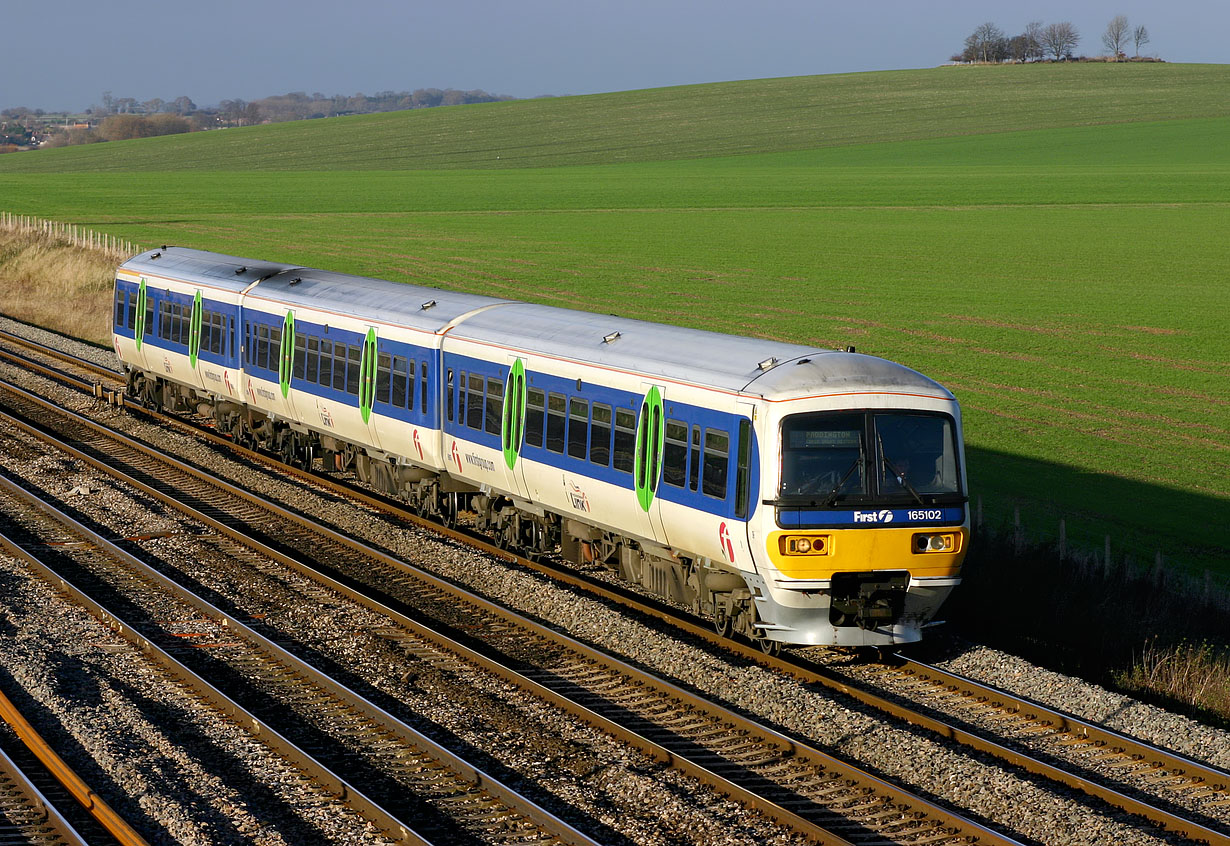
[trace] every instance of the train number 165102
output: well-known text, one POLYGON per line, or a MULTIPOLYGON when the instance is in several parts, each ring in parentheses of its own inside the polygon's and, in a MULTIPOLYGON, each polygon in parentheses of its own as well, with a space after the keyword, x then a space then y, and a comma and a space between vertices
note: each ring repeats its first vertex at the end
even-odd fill
POLYGON ((944 513, 940 510, 913 510, 908 512, 908 518, 910 521, 929 520, 937 520, 942 519, 944 513))

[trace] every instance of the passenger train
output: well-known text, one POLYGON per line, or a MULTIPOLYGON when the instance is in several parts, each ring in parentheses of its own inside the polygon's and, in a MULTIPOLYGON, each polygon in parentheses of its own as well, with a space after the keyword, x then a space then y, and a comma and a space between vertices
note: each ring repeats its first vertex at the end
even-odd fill
POLYGON ((347 471, 426 515, 451 523, 466 513, 499 544, 532 555, 558 554, 576 564, 601 564, 654 593, 705 614, 720 632, 749 637, 770 652, 788 643, 887 648, 917 640, 959 578, 970 535, 960 409, 950 391, 914 370, 876 357, 697 330, 173 247, 144 252, 118 267, 114 303, 114 347, 127 372, 127 394, 149 405, 210 416, 234 441, 278 454, 291 465, 347 471))

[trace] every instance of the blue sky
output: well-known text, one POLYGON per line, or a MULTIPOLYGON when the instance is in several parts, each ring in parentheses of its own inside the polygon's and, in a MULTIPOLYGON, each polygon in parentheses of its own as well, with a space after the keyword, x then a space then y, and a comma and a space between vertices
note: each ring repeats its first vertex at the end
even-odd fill
POLYGON ((728 80, 935 66, 945 61, 977 25, 991 20, 1011 36, 1031 20, 1072 22, 1083 36, 1077 53, 1101 54, 1101 35, 1111 17, 1121 13, 1150 30, 1151 42, 1144 51, 1177 62, 1230 63, 1230 0, 1177 0, 1153 4, 1138 0, 960 0, 937 3, 891 0, 855 3, 788 0, 713 3, 696 0, 432 0, 297 0, 211 0, 205 3, 178 3, 173 0, 71 0, 67 3, 2 1, 6 72, 0 78, 0 106, 79 110, 101 101, 103 92, 139 99, 189 97, 199 105, 297 91, 348 94, 427 87, 473 89, 521 97, 594 93, 728 80))

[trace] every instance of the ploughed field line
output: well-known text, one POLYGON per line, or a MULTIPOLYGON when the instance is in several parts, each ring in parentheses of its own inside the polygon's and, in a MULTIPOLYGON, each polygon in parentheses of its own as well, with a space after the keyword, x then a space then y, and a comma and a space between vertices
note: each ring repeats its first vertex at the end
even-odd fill
MULTIPOLYGON (((823 684, 907 722, 1001 758, 1031 773, 1083 791, 1185 836, 1202 842, 1226 843, 1230 803, 1225 792, 1230 779, 1225 773, 1057 712, 933 668, 910 663, 884 669, 879 680, 869 681, 863 672, 857 682, 832 669, 789 655, 775 659, 743 644, 714 638, 703 622, 628 590, 562 567, 516 559, 523 565, 537 567, 564 581, 652 615, 693 636, 712 640, 715 646, 802 680, 823 684)), ((565 679, 573 689, 584 691, 585 672, 570 678, 569 672, 552 669, 553 680, 565 679)), ((398 512, 399 506, 366 496, 367 502, 398 512)), ((516 557, 488 546, 485 550, 506 558, 516 557)), ((513 639, 509 651, 525 652, 513 639)), ((694 740, 691 745, 713 752, 694 740)))

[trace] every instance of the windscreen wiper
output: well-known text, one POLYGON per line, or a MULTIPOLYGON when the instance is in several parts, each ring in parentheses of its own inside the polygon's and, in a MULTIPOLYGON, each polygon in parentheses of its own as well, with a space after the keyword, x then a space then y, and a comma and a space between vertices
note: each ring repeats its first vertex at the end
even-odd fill
POLYGON ((885 467, 893 476, 917 501, 921 505, 925 505, 926 503, 904 474, 897 471, 895 463, 891 461, 884 450, 881 434, 877 431, 876 436, 881 458, 885 467))
POLYGON ((852 474, 864 461, 864 455, 860 443, 860 452, 850 467, 830 492, 826 495, 823 503, 823 507, 830 507, 835 504, 837 498, 840 490, 845 484, 852 474))

